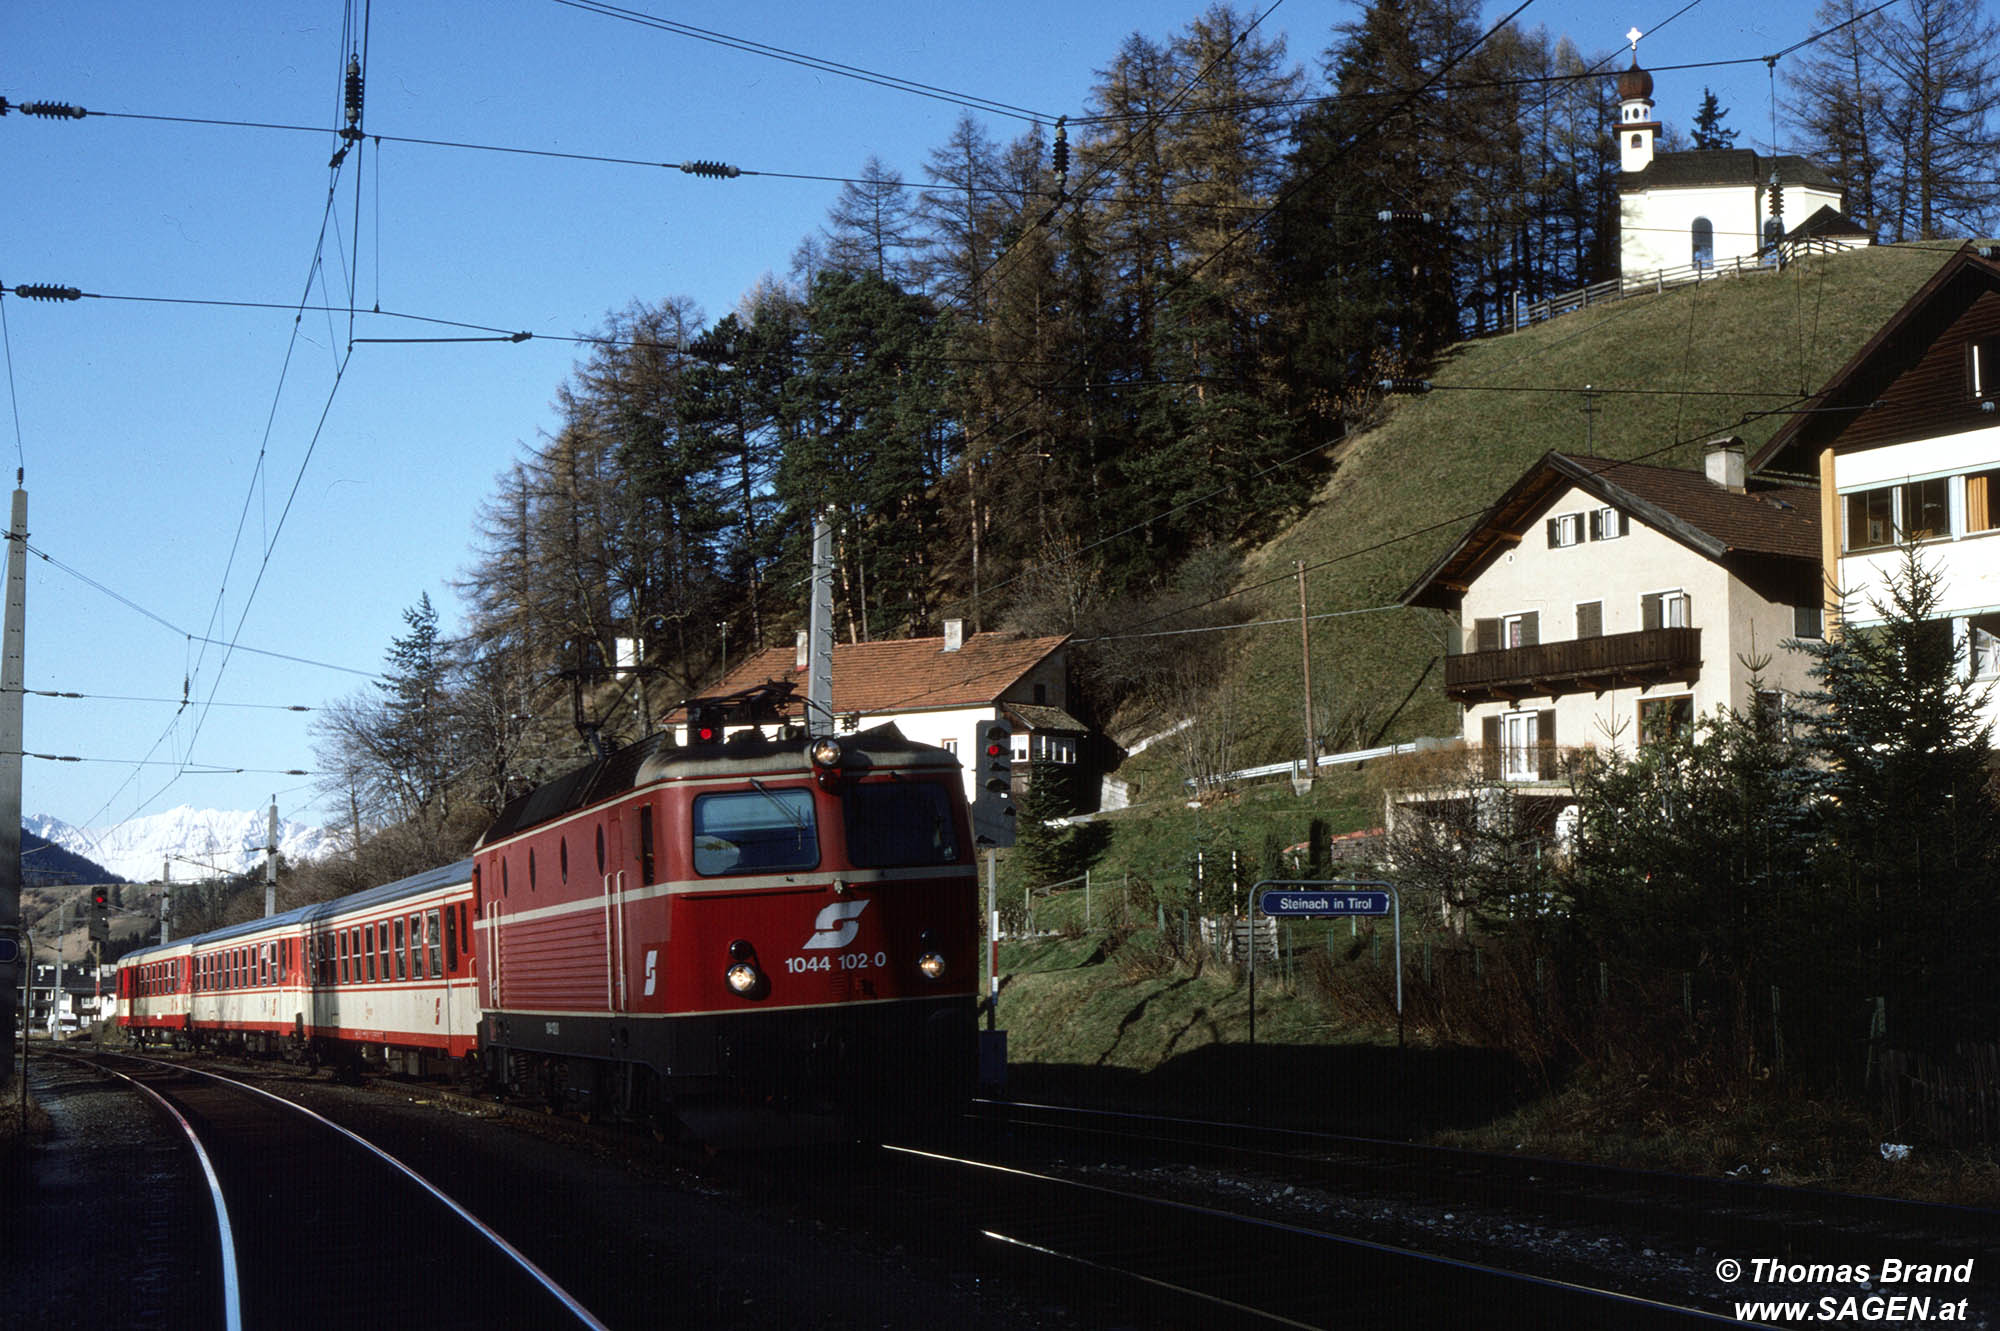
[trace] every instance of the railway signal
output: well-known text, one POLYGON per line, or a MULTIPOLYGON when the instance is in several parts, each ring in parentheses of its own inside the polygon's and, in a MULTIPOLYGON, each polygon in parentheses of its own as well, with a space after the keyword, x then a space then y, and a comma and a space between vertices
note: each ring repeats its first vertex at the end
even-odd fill
POLYGON ((109 929, 108 912, 109 908, 108 889, 102 886, 92 888, 91 908, 88 920, 88 939, 93 942, 104 942, 109 940, 109 929))
POLYGON ((979 723, 974 761, 975 790, 971 813, 975 844, 980 847, 1002 848, 1014 845, 1016 821, 1012 785, 1012 730, 1008 723, 997 720, 979 723))

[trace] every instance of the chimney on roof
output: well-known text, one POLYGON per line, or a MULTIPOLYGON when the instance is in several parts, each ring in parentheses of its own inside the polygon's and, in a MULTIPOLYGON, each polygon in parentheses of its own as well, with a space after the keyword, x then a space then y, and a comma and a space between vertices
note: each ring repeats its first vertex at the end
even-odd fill
POLYGON ((1710 441, 1705 447, 1704 463, 1706 476, 1712 483, 1732 493, 1744 493, 1746 489, 1745 444, 1739 437, 1729 436, 1710 441))
POLYGON ((964 641, 964 620, 953 618, 944 620, 943 652, 954 652, 960 650, 964 641))
POLYGON ((807 670, 809 658, 809 631, 802 629, 797 632, 796 643, 795 670, 801 672, 807 670))

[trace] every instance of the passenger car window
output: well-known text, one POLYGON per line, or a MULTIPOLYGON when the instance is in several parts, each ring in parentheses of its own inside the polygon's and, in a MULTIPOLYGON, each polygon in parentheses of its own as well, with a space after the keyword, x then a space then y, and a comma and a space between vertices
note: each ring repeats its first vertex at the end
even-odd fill
POLYGON ((760 786, 752 790, 701 795, 694 802, 692 822, 693 861, 696 872, 704 875, 735 874, 816 867, 819 857, 812 791, 796 787, 774 789, 760 786))

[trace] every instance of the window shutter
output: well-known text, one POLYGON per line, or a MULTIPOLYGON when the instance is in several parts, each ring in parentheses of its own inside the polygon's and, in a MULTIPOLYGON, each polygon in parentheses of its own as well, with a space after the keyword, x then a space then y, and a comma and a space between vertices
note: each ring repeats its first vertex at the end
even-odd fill
POLYGON ((1557 777, 1556 744, 1556 715, 1553 709, 1538 711, 1536 731, 1538 777, 1543 780, 1552 780, 1557 777))
POLYGON ((1653 630, 1662 627, 1661 603, 1663 598, 1660 593, 1642 595, 1642 630, 1653 630))
POLYGON ((1603 509, 1595 509, 1590 511, 1588 522, 1588 538, 1593 542, 1603 539, 1602 524, 1601 520, 1603 509))
POLYGON ((1621 510, 1616 512, 1617 526, 1617 534, 1621 537, 1629 535, 1630 523, 1630 518, 1628 514, 1621 510))
POLYGON ((1527 612, 1520 616, 1520 646, 1533 646, 1539 644, 1539 612, 1527 612))
POLYGON ((1602 625, 1602 603, 1598 601, 1579 603, 1576 608, 1577 639, 1601 637, 1603 632, 1602 625))
POLYGON ((1482 719, 1481 772, 1486 779, 1498 780, 1501 769, 1501 718, 1497 715, 1489 715, 1482 719))
POLYGON ((1545 522, 1546 538, 1547 547, 1554 548, 1562 544, 1558 532, 1558 518, 1551 517, 1545 522))
POLYGON ((1500 621, 1496 618, 1475 619, 1475 650, 1482 652, 1499 650, 1500 645, 1500 621))

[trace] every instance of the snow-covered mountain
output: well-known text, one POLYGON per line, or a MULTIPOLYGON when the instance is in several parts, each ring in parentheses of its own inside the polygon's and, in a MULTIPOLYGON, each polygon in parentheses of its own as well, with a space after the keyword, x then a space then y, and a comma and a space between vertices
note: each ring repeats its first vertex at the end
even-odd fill
MULTIPOLYGON (((268 832, 268 811, 199 810, 184 806, 161 813, 132 819, 109 829, 81 829, 43 814, 23 818, 24 829, 94 861, 118 875, 141 883, 160 879, 164 862, 172 861, 171 876, 177 881, 248 872, 261 866, 268 832)), ((280 853, 293 862, 313 859, 332 848, 332 836, 326 830, 280 818, 278 828, 280 853)))

